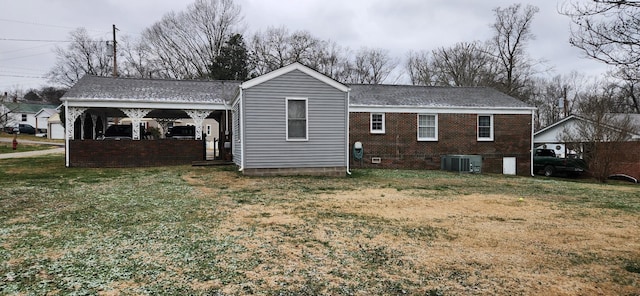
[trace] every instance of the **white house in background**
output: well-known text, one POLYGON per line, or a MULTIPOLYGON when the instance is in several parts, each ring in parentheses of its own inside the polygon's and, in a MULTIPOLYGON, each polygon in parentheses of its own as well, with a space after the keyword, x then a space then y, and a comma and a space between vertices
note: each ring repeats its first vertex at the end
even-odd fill
POLYGON ((50 139, 64 139, 65 134, 64 132, 65 130, 60 119, 59 113, 57 113, 52 115, 52 116, 48 118, 47 127, 48 125, 47 133, 47 137, 50 139))
POLYGON ((7 114, 7 126, 16 126, 19 124, 28 124, 37 129, 47 129, 47 119, 38 119, 35 114, 44 109, 55 109, 58 105, 15 102, 2 102, 0 108, 1 114, 7 114))
MULTIPOLYGON (((540 145, 549 144, 564 143, 566 140, 562 138, 566 133, 575 134, 581 124, 590 124, 591 120, 575 115, 571 115, 541 130, 534 133, 534 144, 536 147, 540 145)), ((620 120, 628 116, 633 126, 636 127, 635 131, 631 133, 629 140, 632 141, 636 141, 640 140, 640 114, 609 114, 613 119, 620 120)), ((592 139, 576 139, 581 142, 588 142, 592 139)), ((611 126, 612 130, 617 127, 611 126)))

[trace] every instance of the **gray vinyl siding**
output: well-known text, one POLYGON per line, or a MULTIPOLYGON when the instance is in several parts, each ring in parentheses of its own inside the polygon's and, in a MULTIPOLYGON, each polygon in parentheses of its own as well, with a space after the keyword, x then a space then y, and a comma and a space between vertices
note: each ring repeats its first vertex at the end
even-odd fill
POLYGON ((333 167, 346 166, 346 160, 347 94, 297 70, 288 73, 248 89, 244 90, 244 146, 245 168, 274 168, 333 167), (308 141, 286 141, 286 99, 288 98, 307 98, 308 110, 308 141))

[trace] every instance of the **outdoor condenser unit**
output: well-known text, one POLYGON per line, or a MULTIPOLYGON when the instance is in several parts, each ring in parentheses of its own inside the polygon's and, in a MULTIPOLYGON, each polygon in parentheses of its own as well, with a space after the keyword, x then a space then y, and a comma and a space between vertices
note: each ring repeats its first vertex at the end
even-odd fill
POLYGON ((482 155, 445 155, 441 157, 441 170, 458 172, 463 173, 481 173, 482 161, 482 155))

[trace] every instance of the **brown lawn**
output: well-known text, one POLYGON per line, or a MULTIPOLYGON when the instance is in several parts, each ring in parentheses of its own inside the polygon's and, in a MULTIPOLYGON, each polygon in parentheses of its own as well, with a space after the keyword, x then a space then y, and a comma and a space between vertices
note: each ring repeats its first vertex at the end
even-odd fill
MULTIPOLYGON (((207 185, 206 177, 184 179, 200 189, 204 198, 215 198, 229 214, 219 229, 211 229, 214 236, 242 236, 243 251, 232 255, 238 258, 254 258, 260 262, 245 272, 246 286, 211 284, 231 294, 241 291, 276 291, 284 283, 298 285, 299 291, 321 292, 340 291, 341 287, 365 287, 346 292, 365 296, 361 291, 378 291, 384 294, 457 295, 461 294, 544 295, 640 295, 640 274, 632 268, 640 262, 640 221, 638 213, 616 209, 583 206, 562 202, 573 198, 551 194, 535 197, 523 197, 517 194, 442 193, 437 190, 388 188, 376 181, 353 188, 303 194, 293 190, 274 189, 274 185, 290 182, 288 178, 259 179, 239 177, 233 173, 226 172, 215 176, 215 186, 207 185), (236 198, 223 194, 234 190, 258 192, 265 200, 238 203, 236 198), (279 202, 273 202, 268 198, 275 196, 279 202)), ((428 180, 399 180, 401 186, 429 184, 428 180)), ((634 188, 619 186, 606 189, 639 192, 634 188)), ((601 190, 603 185, 583 185, 601 190)), ((495 179, 496 184, 510 181, 495 179)), ((337 180, 340 185, 349 181, 337 180)), ((432 180, 431 182, 457 182, 432 180)), ((230 264, 236 259, 228 258, 230 264)))

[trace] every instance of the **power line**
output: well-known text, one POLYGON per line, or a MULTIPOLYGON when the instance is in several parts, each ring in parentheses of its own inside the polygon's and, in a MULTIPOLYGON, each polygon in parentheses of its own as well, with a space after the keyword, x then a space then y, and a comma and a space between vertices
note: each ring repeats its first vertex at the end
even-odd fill
POLYGON ((18 75, 0 74, 0 76, 4 77, 8 77, 25 78, 32 78, 43 79, 48 77, 42 76, 36 76, 18 75))
MULTIPOLYGON (((77 27, 71 27, 56 25, 49 24, 45 24, 33 22, 29 22, 25 21, 8 19, 0 18, 0 21, 7 22, 19 23, 31 25, 41 26, 54 28, 69 29, 73 30, 79 28, 77 27)), ((84 28, 89 31, 102 32, 107 32, 109 31, 100 30, 88 29, 84 28)))
MULTIPOLYGON (((28 42, 49 42, 53 43, 68 42, 74 42, 71 40, 54 40, 34 39, 23 39, 5 38, 0 38, 0 41, 9 41, 28 42)), ((86 41, 89 42, 101 42, 99 41, 86 41)))

